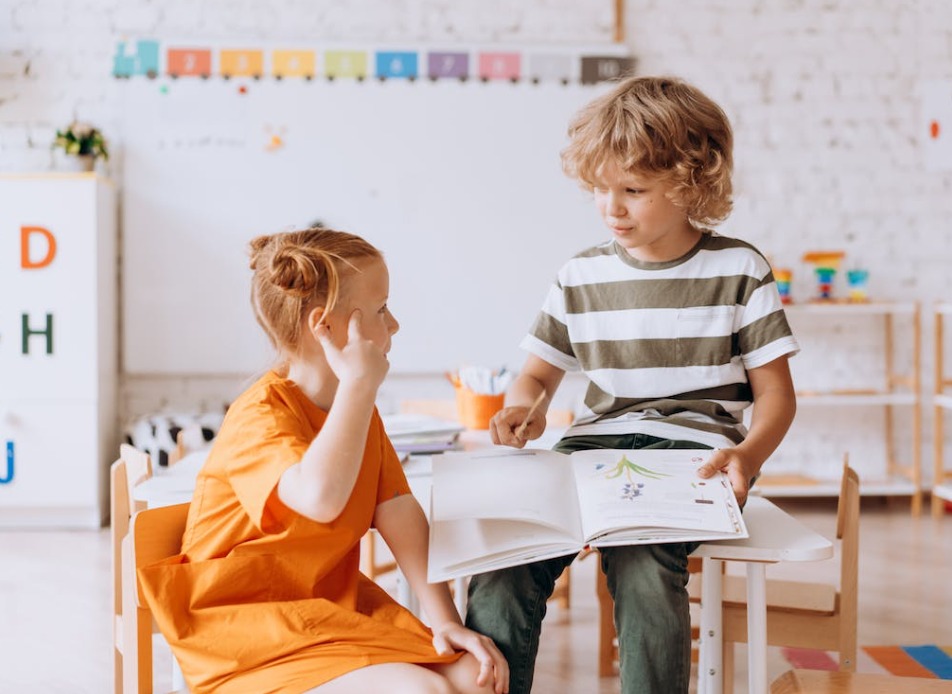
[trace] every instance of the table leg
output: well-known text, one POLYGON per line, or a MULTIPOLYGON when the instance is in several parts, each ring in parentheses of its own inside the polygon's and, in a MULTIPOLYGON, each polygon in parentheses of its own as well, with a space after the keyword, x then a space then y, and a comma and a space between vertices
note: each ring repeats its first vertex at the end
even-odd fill
POLYGON ((722 591, 722 561, 705 557, 702 561, 702 587, 701 610, 700 647, 698 670, 698 694, 723 694, 723 680, 722 591))
POLYGON ((402 571, 398 568, 396 571, 396 601, 418 617, 420 617, 420 607, 418 599, 411 589, 402 571))
POLYGON ((467 604, 467 582, 465 578, 456 578, 453 585, 454 591, 454 602, 461 618, 465 619, 467 604))
POLYGON ((768 690, 766 666, 766 645, 767 641, 766 624, 766 587, 765 564, 758 562, 747 562, 747 603, 748 625, 748 661, 749 683, 748 691, 752 694, 766 694, 768 690))

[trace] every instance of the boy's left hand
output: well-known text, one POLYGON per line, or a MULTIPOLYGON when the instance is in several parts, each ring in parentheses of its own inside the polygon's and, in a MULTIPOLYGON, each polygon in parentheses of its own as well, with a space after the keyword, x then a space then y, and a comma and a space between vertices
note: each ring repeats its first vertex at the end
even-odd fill
POLYGON ((433 631, 433 644, 436 651, 442 655, 451 653, 457 649, 471 653, 480 663, 480 671, 476 683, 481 687, 493 681, 495 694, 505 694, 509 689, 509 670, 507 661, 490 638, 456 623, 449 623, 433 631))
POLYGON ((746 502, 749 492, 750 482, 759 471, 753 461, 749 460, 742 451, 736 448, 729 448, 715 451, 707 462, 697 469, 700 477, 707 478, 713 476, 718 469, 726 472, 739 505, 743 506, 746 502))

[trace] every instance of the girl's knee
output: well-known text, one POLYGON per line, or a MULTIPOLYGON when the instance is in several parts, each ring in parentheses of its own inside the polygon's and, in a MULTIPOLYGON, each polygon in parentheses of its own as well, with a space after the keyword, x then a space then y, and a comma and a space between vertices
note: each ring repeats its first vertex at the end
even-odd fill
POLYGON ((480 662, 470 653, 466 653, 457 661, 445 667, 442 672, 448 682, 454 689, 450 690, 462 694, 492 694, 494 690, 494 683, 491 676, 486 684, 481 686, 477 684, 477 678, 480 672, 480 662))

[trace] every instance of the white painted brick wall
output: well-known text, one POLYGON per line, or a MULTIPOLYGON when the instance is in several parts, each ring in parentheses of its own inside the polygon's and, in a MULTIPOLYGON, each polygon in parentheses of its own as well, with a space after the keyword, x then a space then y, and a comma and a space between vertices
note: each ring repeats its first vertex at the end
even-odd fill
MULTIPOLYGON (((874 296, 925 302, 952 297, 952 173, 930 173, 923 169, 923 132, 918 131, 920 79, 952 78, 952 3, 947 0, 628 0, 626 37, 643 73, 672 73, 692 80, 722 104, 736 127, 736 208, 723 230, 753 241, 776 262, 795 269, 795 295, 810 295, 809 269, 798 260, 806 248, 841 248, 871 270, 871 289, 874 296)), ((0 8, 0 170, 46 169, 54 129, 76 116, 116 133, 116 88, 109 74, 116 41, 138 37, 208 40, 372 42, 386 40, 443 44, 565 42, 596 44, 612 40, 612 3, 608 0, 336 0, 274 0, 264 3, 247 0, 122 0, 7 0, 0 8)), ((231 393, 235 386, 212 379, 133 379, 125 381, 124 400, 131 415, 165 404, 178 408, 231 393)), ((931 318, 925 313, 924 390, 931 382, 931 318)), ((827 367, 814 355, 800 355, 797 373, 813 374, 827 367)), ((415 386, 400 381, 384 390, 387 401, 396 402, 415 386)), ((853 427, 855 416, 833 412, 827 418, 853 427)), ((851 361, 839 359, 835 372, 847 379, 851 361)), ((420 386, 430 394, 441 391, 435 381, 420 386)))

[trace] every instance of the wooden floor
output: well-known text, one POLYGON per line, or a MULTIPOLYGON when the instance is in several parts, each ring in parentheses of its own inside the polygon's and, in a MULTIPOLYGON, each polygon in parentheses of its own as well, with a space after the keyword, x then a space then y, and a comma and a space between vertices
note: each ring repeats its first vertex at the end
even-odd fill
MULTIPOLYGON (((108 694, 112 689, 110 556, 108 530, 83 532, 0 531, 0 692, 108 694)), ((952 644, 952 514, 936 522, 926 514, 916 521, 902 501, 888 504, 875 499, 864 499, 862 513, 858 642, 862 645, 952 644)), ((599 679, 596 674, 597 618, 594 585, 596 560, 590 559, 572 565, 573 603, 568 613, 554 606, 545 621, 534 691, 543 694, 612 694, 620 691, 617 678, 599 679)), ((782 506, 815 529, 831 538, 836 518, 832 502, 785 502, 782 506)), ((767 576, 833 580, 837 573, 836 559, 821 564, 773 566, 767 576)), ((770 648, 769 673, 771 680, 788 668, 777 650, 770 648)), ((746 691, 743 647, 737 648, 737 693, 746 691)))

